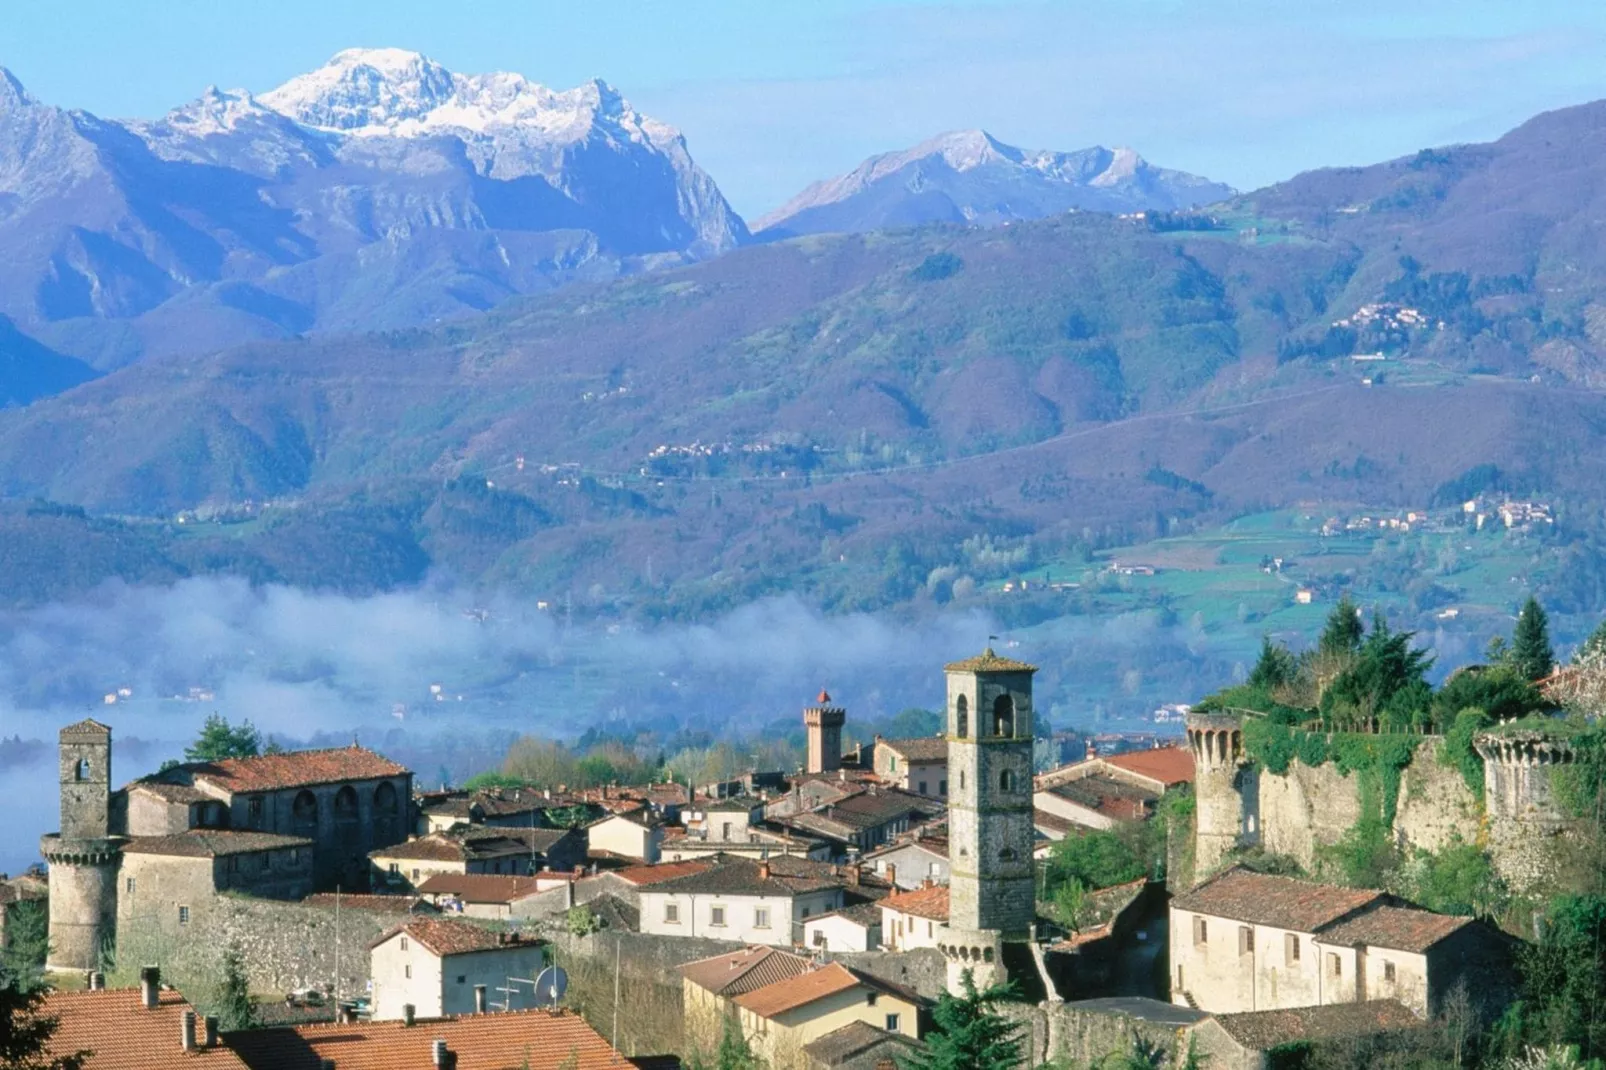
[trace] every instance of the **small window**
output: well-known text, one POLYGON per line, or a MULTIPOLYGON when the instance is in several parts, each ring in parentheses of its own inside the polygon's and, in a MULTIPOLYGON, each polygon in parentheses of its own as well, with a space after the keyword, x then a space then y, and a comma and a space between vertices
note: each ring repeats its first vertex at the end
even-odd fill
POLYGON ((874 1006, 878 1003, 879 993, 871 991, 866 994, 866 1002, 868 1006, 874 1006))
POLYGON ((959 786, 960 790, 964 790, 966 783, 965 771, 960 771, 959 776, 959 786))
POLYGON ((188 923, 190 919, 190 911, 188 905, 181 905, 178 909, 178 918, 179 924, 183 925, 188 923))
POLYGON ((456 982, 458 985, 462 985, 466 983, 466 975, 458 975, 456 978, 456 982))
POLYGON ((969 706, 967 697, 961 694, 956 701, 957 718, 956 733, 957 738, 964 739, 968 737, 969 706))
POLYGON ((948 792, 948 783, 945 779, 939 781, 939 795, 945 796, 948 792))
POLYGON ((983 961, 986 963, 992 963, 994 960, 994 950, 991 946, 983 949, 983 961))
POLYGON ((411 979, 412 975, 410 963, 409 964, 404 965, 404 977, 407 979, 411 979))
POLYGON ((754 927, 766 929, 770 927, 770 913, 768 908, 759 907, 754 909, 754 927))
POLYGON ((1176 968, 1176 986, 1179 991, 1184 990, 1184 970, 1182 964, 1178 964, 1176 968))
POLYGON ((411 876, 412 880, 417 881, 420 876, 420 870, 417 868, 413 868, 411 872, 411 876))
POLYGON ((127 877, 125 881, 125 889, 126 893, 131 895, 135 893, 136 889, 136 879, 133 877, 127 877))
POLYGON ((1383 964, 1383 975, 1385 982, 1394 983, 1396 979, 1395 963, 1386 960, 1383 964))
POLYGON ((1254 952, 1254 931, 1252 927, 1248 926, 1240 926, 1239 931, 1239 954, 1242 955, 1254 952))
POLYGON ((722 822, 722 839, 728 841, 731 839, 732 823, 730 822, 722 822))
POLYGON ((816 929, 813 934, 812 945, 818 947, 826 947, 826 933, 822 930, 816 929))
POLYGON ((87 781, 90 777, 90 764, 88 758, 82 758, 77 763, 75 769, 75 779, 78 781, 87 781))
POLYGON ((928 920, 927 925, 927 933, 928 937, 934 937, 934 923, 928 920))
POLYGON ((895 773, 897 770, 897 756, 890 756, 889 761, 889 771, 895 773))
POLYGON ((1336 978, 1342 976, 1342 962, 1340 958, 1337 954, 1328 954, 1330 975, 1336 978))
POLYGON ((928 782, 924 781, 920 781, 918 784, 918 793, 922 795, 928 794, 928 782))
POLYGON ((896 1013, 890 1013, 885 1016, 885 1028, 887 1032, 897 1032, 899 1028, 899 1015, 896 1013))
POLYGON ((936 862, 932 862, 928 864, 928 874, 934 877, 940 875, 940 863, 936 862))
POLYGON ((409 950, 409 942, 407 936, 402 936, 400 939, 400 950, 405 952, 405 951, 409 950))
POLYGON ((1194 918, 1194 941, 1195 945, 1203 945, 1208 943, 1208 934, 1206 920, 1201 917, 1194 918))
POLYGON ((1004 770, 1000 773, 999 780, 999 788, 1001 792, 1007 793, 1014 790, 1014 777, 1012 771, 1008 770, 1004 770))
POLYGON ((399 875, 400 868, 399 863, 391 862, 388 866, 389 873, 399 875))
POLYGON ((679 920, 679 915, 678 904, 672 903, 667 903, 664 907, 664 922, 671 924, 678 924, 679 920))
POLYGON ((722 906, 713 906, 710 911, 710 925, 722 928, 725 924, 725 908, 722 906))
POLYGON ((1298 934, 1288 933, 1285 936, 1285 961, 1289 966, 1300 962, 1301 950, 1298 934))
POLYGON ((802 909, 801 914, 801 919, 807 919, 812 913, 810 908, 806 907, 802 909))
POLYGON ((1017 854, 1012 848, 1007 847, 1000 849, 999 856, 1000 861, 1009 862, 1014 862, 1017 858, 1017 854))

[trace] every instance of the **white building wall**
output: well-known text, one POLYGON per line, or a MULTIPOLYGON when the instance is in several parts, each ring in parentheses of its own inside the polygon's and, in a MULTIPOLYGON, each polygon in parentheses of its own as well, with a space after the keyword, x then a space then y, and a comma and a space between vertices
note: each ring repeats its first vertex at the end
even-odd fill
POLYGON ((880 925, 866 926, 834 914, 813 918, 803 923, 803 943, 809 949, 821 948, 831 951, 863 951, 876 950, 879 945, 880 925))
MULTIPOLYGON (((1184 993, 1191 995, 1199 1009, 1212 1013, 1232 1013, 1352 1002, 1360 998, 1384 998, 1370 984, 1357 987, 1358 972, 1370 956, 1356 948, 1324 944, 1311 934, 1174 909, 1170 911, 1170 980, 1174 1003, 1185 1003, 1184 993)), ((1400 959, 1396 971, 1403 992, 1408 988, 1408 971, 1403 953, 1387 953, 1400 959)), ((1421 1003, 1425 1007, 1425 964, 1418 969, 1424 979, 1421 1003)), ((1381 979, 1383 968, 1380 961, 1369 965, 1381 979)))
POLYGON ((937 947, 948 930, 948 925, 935 920, 882 907, 882 943, 887 949, 901 951, 937 947))
POLYGON ((374 1020, 394 1020, 403 1018, 403 1005, 412 1004, 418 1018, 474 1012, 474 986, 486 985, 488 1005, 500 1004, 509 997, 499 989, 512 988, 511 1009, 527 1009, 534 1006, 532 985, 509 982, 510 978, 533 981, 546 962, 542 944, 523 944, 460 955, 439 956, 402 932, 372 949, 370 966, 373 980, 372 1006, 374 1020))

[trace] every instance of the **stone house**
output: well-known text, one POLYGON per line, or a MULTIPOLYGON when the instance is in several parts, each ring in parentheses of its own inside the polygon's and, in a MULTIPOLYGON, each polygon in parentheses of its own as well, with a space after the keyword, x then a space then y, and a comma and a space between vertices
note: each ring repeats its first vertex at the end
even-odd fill
POLYGON ((1495 1011, 1504 1005, 1509 979, 1510 939, 1472 918, 1440 915, 1412 907, 1380 892, 1336 887, 1257 873, 1234 867, 1174 899, 1170 905, 1170 960, 1173 997, 1216 1014, 1395 999, 1423 1018, 1432 1016, 1455 987, 1464 986, 1471 997, 1495 1011))
POLYGON ((374 884, 395 893, 413 891, 424 881, 435 874, 490 874, 530 876, 544 870, 571 871, 586 860, 586 839, 583 832, 568 829, 459 826, 448 831, 422 836, 369 853, 374 884))
POLYGON ((144 837, 130 841, 123 850, 118 893, 118 932, 123 935, 135 930, 169 932, 190 924, 193 917, 208 910, 219 892, 241 891, 267 898, 298 899, 312 890, 314 871, 313 840, 252 831, 194 829, 173 835, 144 837))
POLYGON ((711 1049, 720 1040, 724 1018, 736 1015, 730 999, 808 971, 813 967, 813 961, 807 957, 768 946, 753 946, 684 964, 679 969, 682 979, 682 1001, 689 1033, 711 1049))
POLYGON ((948 928, 950 906, 948 886, 928 885, 912 891, 899 893, 880 900, 882 943, 888 950, 899 951, 938 947, 948 928))
POLYGON ((639 888, 640 931, 656 935, 698 937, 786 947, 802 942, 802 925, 809 917, 841 908, 845 901, 842 881, 810 876, 788 876, 774 870, 770 862, 723 855, 706 869, 639 888))
POLYGON ((611 814, 589 824, 586 828, 590 852, 602 851, 617 857, 639 860, 651 864, 660 860, 664 838, 663 823, 648 811, 637 811, 611 814))
POLYGON ((948 793, 948 745, 945 736, 938 735, 911 739, 888 740, 877 737, 874 744, 873 759, 875 774, 885 783, 911 793, 945 799, 948 793))
POLYGON ((911 991, 833 962, 732 998, 740 1025, 757 1055, 775 1070, 808 1070, 811 1062, 807 1046, 851 1024, 861 1023, 915 1040, 919 1035, 919 1017, 925 1001, 911 991))
POLYGON ((499 1010, 521 1010, 536 1007, 534 992, 532 983, 546 963, 544 943, 517 934, 495 931, 464 920, 445 918, 414 918, 370 944, 370 967, 372 979, 372 1017, 376 1020, 403 1019, 410 1013, 424 1017, 485 1012, 493 1005, 499 1010))
POLYGON ((879 900, 856 904, 808 919, 803 926, 803 944, 808 948, 829 951, 851 951, 860 952, 877 950, 882 944, 882 912, 879 900))
POLYGON ((865 854, 862 862, 899 889, 910 890, 921 888, 927 881, 947 885, 950 873, 946 826, 917 827, 892 843, 865 854))

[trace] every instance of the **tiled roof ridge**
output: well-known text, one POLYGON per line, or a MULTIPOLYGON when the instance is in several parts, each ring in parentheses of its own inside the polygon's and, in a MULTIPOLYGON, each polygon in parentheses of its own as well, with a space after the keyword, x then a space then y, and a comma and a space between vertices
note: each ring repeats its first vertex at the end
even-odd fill
MULTIPOLYGON (((500 1020, 511 1017, 544 1015, 555 1019, 572 1018, 583 1020, 582 1016, 572 1008, 540 1006, 496 1012, 495 1019, 500 1020)), ((270 1027, 293 1029, 299 1033, 349 1030, 350 1025, 334 1021, 299 1023, 270 1027)), ((483 1014, 462 1013, 427 1017, 416 1017, 413 1029, 435 1023, 484 1020, 488 1017, 483 1014)), ((364 1024, 403 1028, 407 1028, 400 1019, 369 1022, 364 1024)))

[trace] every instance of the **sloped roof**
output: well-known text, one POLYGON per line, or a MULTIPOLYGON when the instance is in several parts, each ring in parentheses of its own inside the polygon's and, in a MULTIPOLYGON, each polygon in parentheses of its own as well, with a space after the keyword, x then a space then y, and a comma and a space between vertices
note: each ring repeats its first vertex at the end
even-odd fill
POLYGON ((732 997, 759 989, 808 971, 813 962, 808 958, 775 948, 755 946, 685 964, 679 968, 682 976, 692 983, 717 995, 732 997))
POLYGON ((718 855, 710 867, 655 885, 651 891, 671 893, 712 893, 732 895, 777 896, 783 897, 840 886, 840 881, 782 872, 766 863, 735 855, 718 855))
POLYGON ((480 874, 434 874, 420 884, 417 889, 423 895, 450 895, 469 903, 506 904, 540 891, 534 876, 511 876, 480 874))
POLYGON ((886 899, 858 903, 838 910, 816 915, 808 919, 804 924, 808 925, 826 918, 840 918, 864 928, 879 927, 882 922, 881 909, 886 899))
POLYGON ((299 902, 304 906, 333 909, 337 902, 341 910, 354 910, 373 913, 410 914, 416 912, 432 914, 439 912, 433 905, 417 896, 400 895, 331 893, 324 892, 306 896, 299 902))
POLYGON ((1303 932, 1313 932, 1383 898, 1381 893, 1369 890, 1343 888, 1284 877, 1257 873, 1238 867, 1234 867, 1172 900, 1171 907, 1175 909, 1303 932))
POLYGON ((676 862, 669 862, 629 867, 616 871, 615 875, 636 886, 654 886, 692 874, 704 872, 715 864, 713 859, 704 860, 700 859, 676 862))
POLYGON ((989 646, 978 656, 946 664, 944 668, 946 672, 1037 672, 1037 667, 1026 663, 998 656, 989 646))
POLYGON ((136 853, 188 857, 218 857, 282 849, 313 846, 313 841, 308 838, 250 831, 199 829, 192 829, 185 832, 158 837, 137 837, 129 841, 124 848, 125 853, 136 853))
POLYGON ((948 741, 944 736, 889 740, 885 739, 878 741, 878 745, 884 746, 912 762, 924 762, 945 761, 948 756, 948 741))
POLYGON ((1169 787, 1180 784, 1193 782, 1195 778, 1195 764, 1191 749, 1181 746, 1170 746, 1143 750, 1130 751, 1099 759, 1108 765, 1157 780, 1169 787))
POLYGON ((568 1010, 537 1010, 419 1020, 411 1028, 396 1020, 314 1025, 230 1033, 224 1037, 252 1070, 320 1070, 323 1060, 331 1060, 339 1070, 431 1069, 433 1041, 442 1038, 457 1056, 457 1070, 505 1070, 525 1066, 533 1070, 634 1070, 632 1064, 614 1049, 577 1014, 568 1010))
POLYGON ((399 935, 405 935, 440 957, 493 950, 506 947, 533 947, 540 942, 517 934, 488 929, 465 920, 440 917, 419 917, 391 930, 372 941, 369 946, 375 947, 399 935))
POLYGON ((857 987, 869 988, 901 998, 918 1005, 924 1001, 914 992, 844 966, 836 961, 735 997, 732 1002, 762 1017, 771 1018, 835 994, 857 987))
POLYGON ((171 782, 161 779, 161 774, 137 780, 128 785, 127 790, 138 791, 156 796, 172 803, 186 804, 207 801, 218 802, 217 798, 190 784, 171 782))
MULTIPOLYGON (((50 1056, 64 1056, 80 1051, 94 1052, 85 1064, 86 1070, 171 1070, 176 1066, 193 1066, 211 1070, 245 1070, 246 1065, 229 1046, 201 1047, 189 1054, 181 1052, 181 1014, 192 1007, 182 995, 172 990, 159 991, 157 1007, 148 1011, 143 1005, 138 988, 48 992, 41 1013, 57 1019, 58 1027, 46 1046, 50 1056)), ((204 1026, 197 1022, 197 1039, 204 1039, 204 1026)))
POLYGON ((866 1022, 854 1021, 805 1045, 802 1050, 812 1058, 829 1067, 843 1065, 847 1061, 885 1047, 898 1047, 909 1051, 919 1046, 916 1042, 901 1034, 888 1032, 866 1022))
POLYGON ((61 737, 109 737, 111 733, 111 727, 91 718, 86 718, 63 727, 60 732, 61 737))
POLYGON ((1364 1002, 1217 1015, 1213 1018, 1231 1038, 1250 1050, 1263 1051, 1294 1042, 1396 1031, 1420 1027, 1426 1024, 1406 1007, 1394 1000, 1377 1000, 1364 1002))
POLYGON ((1322 942, 1352 946, 1358 944, 1374 947, 1421 953, 1475 921, 1473 917, 1444 915, 1418 909, 1384 905, 1329 927, 1322 934, 1322 942))
POLYGON ((408 769, 368 749, 353 745, 346 747, 267 754, 255 757, 186 763, 175 768, 196 780, 204 780, 232 793, 285 790, 298 787, 409 775, 408 769))
POLYGON ((1102 773, 1094 773, 1045 788, 1048 793, 1110 817, 1126 820, 1140 819, 1147 814, 1149 805, 1160 797, 1157 791, 1118 780, 1102 773))
POLYGON ((943 884, 895 894, 879 901, 878 906, 890 910, 943 922, 948 922, 950 907, 949 888, 943 884))

